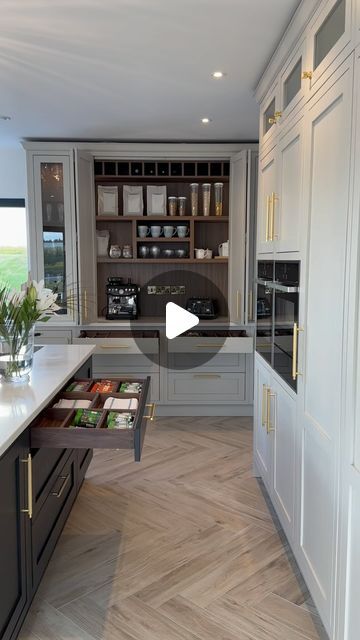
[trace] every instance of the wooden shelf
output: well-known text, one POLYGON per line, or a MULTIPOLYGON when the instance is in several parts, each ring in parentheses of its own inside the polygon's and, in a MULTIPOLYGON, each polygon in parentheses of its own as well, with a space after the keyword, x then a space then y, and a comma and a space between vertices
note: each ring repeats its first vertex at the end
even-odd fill
POLYGON ((104 176, 97 175, 99 176, 95 176, 95 184, 118 183, 122 183, 129 184, 133 183, 142 184, 165 183, 180 183, 190 184, 194 182, 201 184, 202 183, 206 183, 213 184, 217 182, 228 183, 229 181, 229 176, 220 176, 216 177, 212 176, 173 176, 169 175, 157 176, 138 176, 134 175, 124 176, 120 175, 104 176))
POLYGON ((171 222, 177 223, 190 221, 199 222, 209 222, 214 223, 229 222, 229 216, 156 216, 105 216, 96 216, 96 221, 103 222, 124 222, 141 221, 149 224, 152 221, 160 221, 168 223, 171 222))
POLYGON ((184 258, 161 258, 157 259, 147 258, 139 258, 125 259, 121 258, 115 259, 105 257, 103 258, 101 257, 97 259, 98 264, 113 263, 136 264, 174 264, 172 265, 181 264, 228 264, 228 258, 219 257, 219 258, 206 259, 184 258))
POLYGON ((167 238, 163 237, 157 238, 153 238, 149 236, 145 238, 141 238, 137 237, 136 239, 138 243, 153 243, 157 244, 158 243, 183 243, 190 242, 190 238, 188 236, 184 238, 175 237, 167 238))

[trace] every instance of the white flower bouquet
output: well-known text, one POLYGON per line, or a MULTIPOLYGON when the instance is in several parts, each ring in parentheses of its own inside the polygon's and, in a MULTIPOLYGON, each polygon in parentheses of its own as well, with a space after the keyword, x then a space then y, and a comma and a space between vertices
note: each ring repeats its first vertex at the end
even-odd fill
POLYGON ((22 286, 21 291, 17 292, 12 291, 6 286, 0 288, 0 374, 9 380, 15 381, 26 378, 32 366, 34 327, 36 322, 47 322, 54 313, 60 309, 56 303, 57 294, 44 287, 44 281, 32 281, 29 276, 28 282, 22 286))

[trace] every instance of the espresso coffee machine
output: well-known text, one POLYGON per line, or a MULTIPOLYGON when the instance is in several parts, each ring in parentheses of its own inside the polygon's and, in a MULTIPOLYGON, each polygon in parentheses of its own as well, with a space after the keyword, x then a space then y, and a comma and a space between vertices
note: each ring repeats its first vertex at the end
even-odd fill
POLYGON ((122 278, 118 277, 109 277, 106 287, 107 307, 106 320, 136 319, 138 316, 139 306, 138 302, 139 294, 139 287, 135 284, 131 282, 130 278, 125 285, 122 278))

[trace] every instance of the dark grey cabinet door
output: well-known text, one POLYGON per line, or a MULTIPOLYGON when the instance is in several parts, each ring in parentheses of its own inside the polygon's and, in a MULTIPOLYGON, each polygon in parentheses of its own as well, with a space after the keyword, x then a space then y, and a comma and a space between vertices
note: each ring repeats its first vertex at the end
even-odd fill
POLYGON ((28 508, 26 487, 27 479, 27 458, 29 451, 29 443, 28 434, 24 433, 0 459, 0 639, 5 640, 10 639, 27 604, 28 599, 26 543, 29 538, 29 515, 21 510, 28 508))

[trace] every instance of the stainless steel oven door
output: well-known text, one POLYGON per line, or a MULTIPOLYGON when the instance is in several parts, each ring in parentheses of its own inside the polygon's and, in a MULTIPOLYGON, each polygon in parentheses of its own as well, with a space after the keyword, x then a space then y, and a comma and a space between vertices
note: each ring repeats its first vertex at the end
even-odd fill
POLYGON ((256 350, 271 366, 273 361, 272 350, 273 318, 273 298, 274 292, 273 287, 273 283, 259 278, 257 281, 257 319, 256 342, 256 350))
POLYGON ((298 323, 298 312, 299 288, 295 286, 287 286, 274 283, 274 331, 273 368, 286 382, 292 388, 297 391, 296 375, 294 380, 293 374, 294 350, 294 324, 296 329, 296 323, 298 323))

